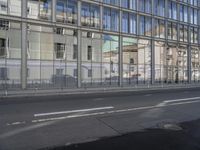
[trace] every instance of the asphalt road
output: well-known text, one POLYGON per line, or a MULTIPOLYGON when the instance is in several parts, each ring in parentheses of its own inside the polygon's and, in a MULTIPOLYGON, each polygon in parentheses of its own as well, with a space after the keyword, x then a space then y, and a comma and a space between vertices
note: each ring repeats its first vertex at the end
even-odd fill
POLYGON ((0 99, 0 150, 35 150, 43 148, 49 148, 86 142, 108 137, 120 136, 124 134, 136 131, 141 131, 148 128, 157 128, 166 124, 176 124, 187 121, 195 120, 200 118, 200 88, 193 88, 189 89, 182 89, 161 91, 137 92, 124 92, 101 94, 90 94, 59 96, 52 96, 30 97, 18 98, 0 99))

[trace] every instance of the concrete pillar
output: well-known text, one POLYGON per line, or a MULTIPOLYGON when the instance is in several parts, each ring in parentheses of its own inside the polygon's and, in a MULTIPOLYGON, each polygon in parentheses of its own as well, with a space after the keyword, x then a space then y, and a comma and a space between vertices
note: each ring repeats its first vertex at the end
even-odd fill
MULTIPOLYGON (((27 85, 27 23, 23 22, 22 21, 21 27, 22 31, 21 29, 21 87, 22 89, 26 89, 27 85)), ((22 6, 21 10, 22 14, 22 18, 26 18, 27 16, 27 0, 22 0, 22 6)))
POLYGON ((77 36, 78 42, 78 51, 77 66, 77 71, 78 71, 77 73, 78 77, 77 75, 78 81, 77 85, 79 89, 80 87, 81 89, 81 32, 80 28, 81 24, 81 1, 78 1, 78 29, 77 34, 78 32, 77 36))

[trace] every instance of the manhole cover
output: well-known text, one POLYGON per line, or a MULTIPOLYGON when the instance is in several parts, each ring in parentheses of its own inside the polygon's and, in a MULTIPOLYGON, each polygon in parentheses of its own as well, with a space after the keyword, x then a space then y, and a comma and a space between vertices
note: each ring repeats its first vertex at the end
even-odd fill
POLYGON ((171 123, 166 123, 158 126, 161 128, 167 130, 171 130, 178 131, 183 129, 179 126, 179 125, 171 123))

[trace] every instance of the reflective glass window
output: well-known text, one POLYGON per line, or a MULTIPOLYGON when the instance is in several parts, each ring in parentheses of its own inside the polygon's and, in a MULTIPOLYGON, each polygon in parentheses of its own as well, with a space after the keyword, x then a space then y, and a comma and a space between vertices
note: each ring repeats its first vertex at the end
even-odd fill
POLYGON ((144 16, 140 16, 140 19, 139 26, 140 24, 139 29, 139 34, 142 35, 151 36, 152 30, 152 28, 151 17, 144 16))
POLYGON ((109 4, 113 5, 117 5, 118 7, 119 3, 119 0, 103 0, 103 2, 109 4))
POLYGON ((7 14, 15 16, 21 16, 21 0, 0 0, 0 14, 7 14))
POLYGON ((164 16, 165 12, 165 1, 163 0, 154 0, 154 14, 160 16, 164 16))
POLYGON ((75 0, 58 0, 56 6, 56 18, 57 22, 61 22, 65 23, 76 24, 77 22, 77 1, 75 0))
POLYGON ((28 0, 28 4, 27 2, 28 6, 27 5, 28 9, 28 12, 27 16, 28 18, 37 19, 51 20, 52 19, 51 16, 52 7, 51 9, 52 1, 50 0, 45 0, 47 1, 39 0, 28 0))
POLYGON ((90 4, 88 3, 82 3, 81 12, 81 24, 84 26, 88 26, 98 28, 100 25, 100 16, 99 12, 100 14, 99 6, 90 4))
POLYGON ((107 30, 115 31, 119 31, 119 11, 114 9, 108 8, 104 8, 104 12, 103 23, 103 28, 107 30))

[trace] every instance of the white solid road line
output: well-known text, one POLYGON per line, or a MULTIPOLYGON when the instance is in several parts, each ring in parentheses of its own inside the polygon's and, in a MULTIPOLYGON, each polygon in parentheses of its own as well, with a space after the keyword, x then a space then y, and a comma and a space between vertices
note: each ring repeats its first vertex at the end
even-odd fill
POLYGON ((182 101, 195 100, 199 99, 200 101, 200 97, 193 97, 189 98, 185 98, 181 99, 169 100, 165 100, 164 103, 178 102, 182 101))
POLYGON ((66 111, 54 112, 46 113, 34 114, 34 117, 46 116, 53 115, 67 114, 72 113, 87 112, 92 111, 103 110, 112 109, 115 107, 111 106, 107 106, 109 107, 102 107, 94 108, 86 109, 74 110, 66 111))
POLYGON ((197 101, 188 101, 184 102, 172 103, 168 104, 167 106, 180 105, 186 104, 199 103, 200 101, 200 100, 195 100, 197 101))

